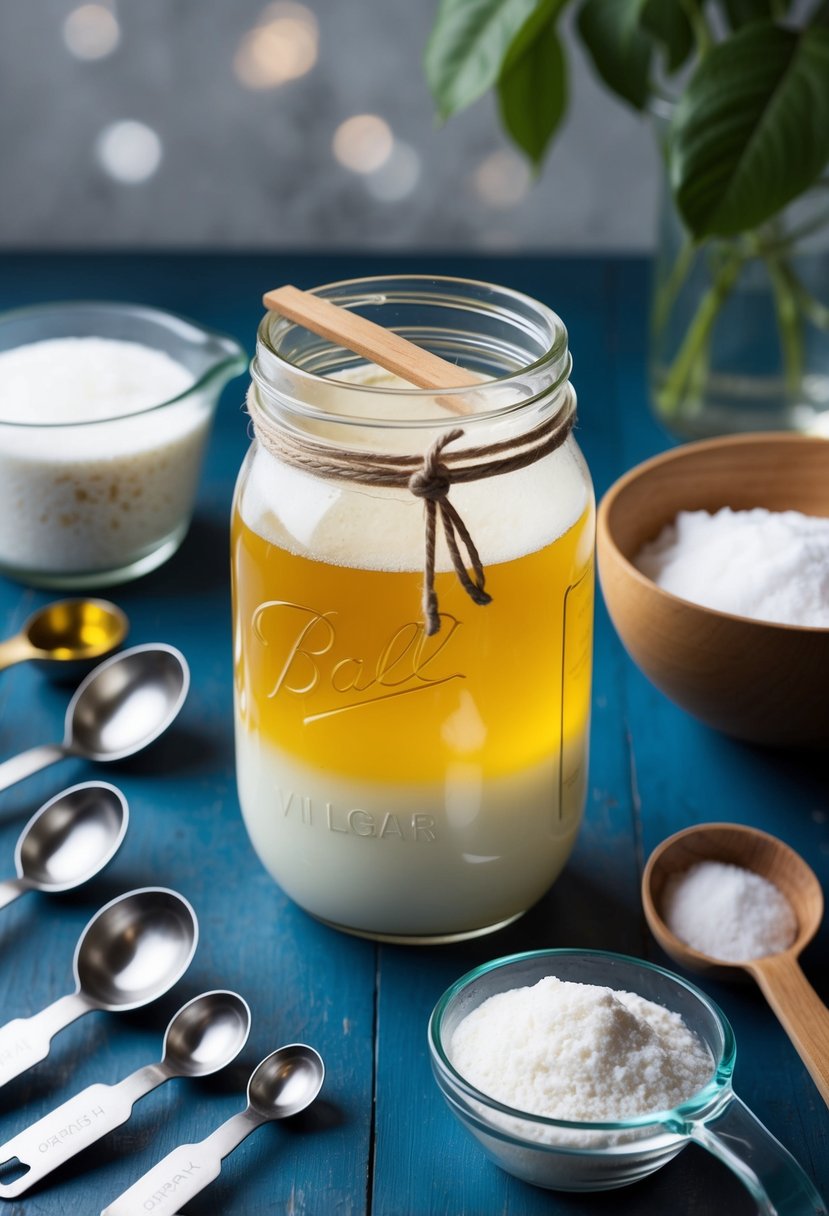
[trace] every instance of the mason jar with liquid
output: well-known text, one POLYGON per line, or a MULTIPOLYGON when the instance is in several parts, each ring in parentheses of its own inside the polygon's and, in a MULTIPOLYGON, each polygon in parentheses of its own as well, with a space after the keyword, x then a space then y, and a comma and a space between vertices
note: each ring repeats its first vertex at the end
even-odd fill
POLYGON ((365 278, 318 288, 313 293, 385 327, 471 374, 475 386, 424 390, 272 311, 260 323, 248 402, 255 438, 238 477, 232 523, 236 757, 239 796, 245 823, 258 856, 286 893, 310 914, 336 928, 379 939, 409 942, 447 941, 492 931, 520 916, 548 890, 572 851, 586 798, 593 619, 594 500, 589 473, 571 431, 575 407, 566 330, 551 309, 519 293, 488 284, 445 278, 365 278), (431 518, 433 556, 425 559, 431 518))

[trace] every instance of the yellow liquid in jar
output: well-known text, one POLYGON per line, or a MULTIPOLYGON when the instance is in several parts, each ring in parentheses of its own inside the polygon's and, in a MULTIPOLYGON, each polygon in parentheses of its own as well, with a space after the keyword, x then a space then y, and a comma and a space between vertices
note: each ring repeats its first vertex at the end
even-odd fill
POLYGON ((571 852, 586 793, 593 601, 592 503, 563 535, 534 552, 485 567, 492 604, 480 608, 470 601, 451 571, 435 576, 443 628, 427 639, 421 620, 422 571, 362 569, 293 553, 249 527, 235 508, 232 530, 238 783, 243 813, 256 850, 287 893, 312 913, 339 926, 374 935, 427 938, 474 932, 518 916, 547 889, 571 852))

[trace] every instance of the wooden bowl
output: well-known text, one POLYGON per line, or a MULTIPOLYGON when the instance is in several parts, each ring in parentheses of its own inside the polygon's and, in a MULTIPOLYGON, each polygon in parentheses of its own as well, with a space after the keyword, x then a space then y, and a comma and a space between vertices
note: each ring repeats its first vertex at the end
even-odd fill
POLYGON ((716 729, 750 742, 779 745, 812 745, 829 742, 829 629, 765 623, 696 605, 659 588, 632 565, 633 556, 682 510, 750 509, 793 510, 829 518, 829 440, 786 433, 767 433, 721 438, 681 446, 637 466, 613 485, 600 504, 597 526, 597 548, 600 580, 610 616, 629 655, 654 685, 684 709, 716 729))

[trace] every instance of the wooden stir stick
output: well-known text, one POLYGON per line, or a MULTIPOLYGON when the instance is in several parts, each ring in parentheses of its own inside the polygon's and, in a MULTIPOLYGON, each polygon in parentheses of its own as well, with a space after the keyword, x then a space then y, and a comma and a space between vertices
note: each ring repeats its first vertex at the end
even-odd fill
MULTIPOLYGON (((420 347, 395 333, 327 300, 289 285, 266 292, 262 299, 267 310, 275 311, 307 329, 365 358, 421 388, 444 390, 450 388, 479 386, 481 381, 478 375, 445 360, 420 347)), ((474 412, 469 402, 462 397, 444 396, 436 398, 439 403, 456 414, 467 415, 474 412)))

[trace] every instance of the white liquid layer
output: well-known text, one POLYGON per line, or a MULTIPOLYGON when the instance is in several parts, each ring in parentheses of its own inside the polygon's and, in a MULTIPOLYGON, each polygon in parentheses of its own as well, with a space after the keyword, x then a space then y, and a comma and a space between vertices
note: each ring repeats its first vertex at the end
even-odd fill
POLYGON ((495 925, 521 914, 543 895, 563 867, 573 847, 584 802, 587 773, 580 745, 559 800, 558 757, 508 776, 483 780, 471 765, 448 769, 444 783, 398 784, 353 780, 307 767, 243 727, 236 716, 237 781, 244 820, 254 846, 264 865, 293 900, 318 918, 352 930, 396 936, 436 936, 469 933, 495 925))
POLYGON ((97 339, 67 339, 21 347, 0 355, 0 564, 22 574, 79 574, 118 569, 150 553, 187 522, 193 503, 203 448, 211 418, 211 404, 201 393, 146 413, 147 408, 182 393, 194 382, 191 372, 161 352, 136 344, 97 339), (11 425, 14 421, 40 425, 11 425))

